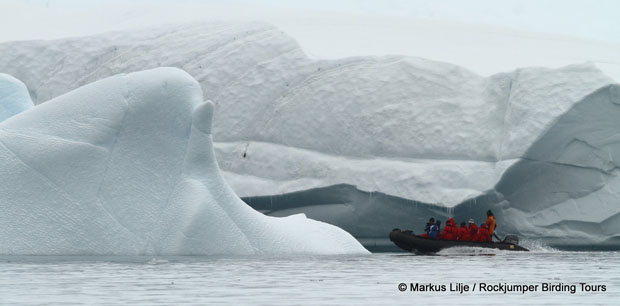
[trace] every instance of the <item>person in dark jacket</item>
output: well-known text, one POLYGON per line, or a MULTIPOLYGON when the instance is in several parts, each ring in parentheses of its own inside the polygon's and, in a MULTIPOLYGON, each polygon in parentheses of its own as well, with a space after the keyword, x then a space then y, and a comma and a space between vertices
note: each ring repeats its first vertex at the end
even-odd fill
POLYGON ((438 239, 439 233, 439 228, 437 224, 432 224, 429 228, 429 232, 428 237, 432 239, 438 239))
POLYGON ((420 236, 425 237, 429 237, 430 227, 435 224, 435 222, 434 218, 431 217, 427 223, 426 223, 424 231, 425 233, 420 236))
POLYGON ((434 239, 440 239, 441 235, 440 236, 441 230, 441 222, 440 220, 436 220, 435 224, 434 224, 430 227, 429 234, 429 238, 434 239))

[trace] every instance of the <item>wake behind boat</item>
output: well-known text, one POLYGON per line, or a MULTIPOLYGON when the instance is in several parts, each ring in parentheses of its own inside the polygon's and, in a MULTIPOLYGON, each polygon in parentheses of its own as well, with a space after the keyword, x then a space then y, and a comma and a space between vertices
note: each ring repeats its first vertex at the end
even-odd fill
POLYGON ((502 242, 485 242, 465 241, 447 240, 435 239, 413 235, 411 231, 402 231, 399 229, 395 229, 388 235, 391 241, 400 248, 410 252, 421 253, 436 253, 443 249, 454 247, 476 247, 515 251, 530 251, 527 249, 518 245, 518 238, 513 235, 507 235, 502 242))

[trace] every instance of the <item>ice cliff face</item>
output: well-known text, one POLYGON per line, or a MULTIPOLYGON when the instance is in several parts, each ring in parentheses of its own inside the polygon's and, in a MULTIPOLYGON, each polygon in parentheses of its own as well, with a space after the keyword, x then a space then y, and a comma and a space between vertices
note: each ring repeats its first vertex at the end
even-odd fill
POLYGON ((617 245, 620 241, 620 176, 620 85, 611 85, 602 88, 587 96, 560 117, 528 150, 520 161, 507 170, 502 178, 495 187, 495 191, 501 195, 500 202, 494 205, 505 216, 506 230, 521 233, 526 236, 544 237, 550 242, 556 244, 580 244, 597 243, 607 245, 617 245))
POLYGON ((27 87, 22 82, 7 74, 0 73, 0 122, 1 122, 23 111, 33 107, 33 103, 30 98, 27 87))
POLYGON ((280 218, 268 217, 252 209, 239 199, 221 177, 214 155, 211 134, 213 103, 202 103, 202 94, 199 84, 183 71, 173 68, 160 68, 153 70, 111 77, 77 89, 0 123, 0 226, 0 254, 280 254, 285 253, 306 254, 361 253, 366 252, 352 236, 334 226, 307 219, 302 215, 280 218))
MULTIPOLYGON (((226 179, 236 191, 255 207, 275 216, 305 211, 310 216, 342 226, 359 238, 383 238, 391 228, 421 226, 429 215, 482 218, 488 206, 502 210, 516 209, 517 198, 504 186, 525 186, 528 177, 511 175, 563 116, 585 101, 589 94, 613 82, 588 63, 559 69, 527 68, 483 78, 455 65, 402 56, 358 57, 330 61, 309 59, 292 39, 277 29, 261 23, 213 23, 170 27, 133 33, 115 33, 49 42, 40 41, 0 44, 0 54, 13 54, 0 59, 0 69, 23 79, 38 103, 81 85, 108 75, 163 65, 181 67, 198 80, 208 98, 213 99, 218 115, 214 120, 215 152, 226 179)), ((521 208, 509 214, 499 210, 501 229, 554 240, 545 229, 551 219, 537 215, 538 209, 532 208, 525 215, 521 208)), ((599 242, 613 235, 590 231, 573 240, 599 242)), ((528 192, 541 195, 552 189, 548 184, 530 184, 528 192)), ((589 185, 578 193, 584 197, 599 189, 589 185)), ((570 156, 576 144, 557 149, 570 156)), ((582 231, 583 227, 564 222, 567 230, 582 231)), ((532 197, 531 207, 550 208, 551 203, 535 203, 532 197)), ((606 201, 610 214, 620 211, 618 206, 606 201)))
POLYGON ((12 73, 27 84, 35 101, 39 103, 88 83, 114 74, 162 66, 175 66, 187 71, 199 81, 206 97, 214 101, 219 115, 215 118, 216 154, 226 177, 241 196, 272 195, 325 187, 343 183, 353 185, 364 191, 378 191, 404 198, 453 206, 468 198, 479 195, 493 186, 507 166, 514 162, 553 121, 581 98, 611 81, 592 66, 578 65, 557 70, 530 68, 484 78, 454 65, 401 56, 345 58, 334 62, 308 59, 295 41, 274 27, 260 23, 212 23, 160 28, 131 33, 112 33, 90 37, 48 41, 19 42, 0 44, 0 71, 12 73))

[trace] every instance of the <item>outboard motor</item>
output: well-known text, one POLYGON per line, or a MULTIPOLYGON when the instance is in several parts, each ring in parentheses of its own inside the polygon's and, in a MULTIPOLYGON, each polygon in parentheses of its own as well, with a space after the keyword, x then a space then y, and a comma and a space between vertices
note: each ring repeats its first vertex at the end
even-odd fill
POLYGON ((512 234, 508 234, 507 236, 506 234, 504 241, 503 239, 503 243, 507 243, 517 245, 519 244, 519 239, 517 235, 512 234))

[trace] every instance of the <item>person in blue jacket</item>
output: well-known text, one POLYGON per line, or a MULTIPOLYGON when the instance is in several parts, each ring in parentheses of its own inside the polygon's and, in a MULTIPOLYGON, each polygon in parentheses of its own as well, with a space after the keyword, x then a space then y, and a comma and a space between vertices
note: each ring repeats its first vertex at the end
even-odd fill
POLYGON ((431 217, 427 223, 426 223, 424 231, 426 233, 422 234, 422 237, 428 237, 430 232, 430 227, 435 224, 435 222, 434 218, 431 217))
POLYGON ((438 239, 439 237, 441 222, 440 220, 437 220, 435 224, 430 226, 429 235, 430 238, 433 239, 438 239))

